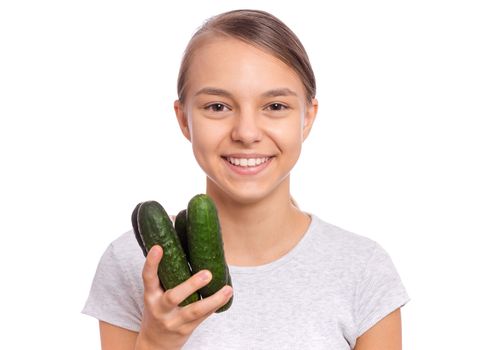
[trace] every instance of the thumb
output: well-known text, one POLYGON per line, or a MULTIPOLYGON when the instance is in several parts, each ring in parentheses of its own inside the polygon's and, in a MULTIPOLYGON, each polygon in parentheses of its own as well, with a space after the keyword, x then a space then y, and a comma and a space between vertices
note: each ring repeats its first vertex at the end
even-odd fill
POLYGON ((145 263, 143 268, 142 275, 145 292, 154 292, 161 291, 159 278, 158 277, 158 267, 161 260, 163 256, 163 251, 162 247, 158 245, 154 245, 149 251, 147 255, 145 263))

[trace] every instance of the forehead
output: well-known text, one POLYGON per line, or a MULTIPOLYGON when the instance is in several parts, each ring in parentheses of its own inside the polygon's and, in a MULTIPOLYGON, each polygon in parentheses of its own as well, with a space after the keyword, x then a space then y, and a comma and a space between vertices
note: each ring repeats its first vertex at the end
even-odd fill
POLYGON ((281 60, 265 50, 252 45, 238 39, 220 36, 203 39, 195 51, 190 63, 187 78, 187 87, 190 96, 205 87, 209 86, 228 90, 240 94, 256 94, 273 89, 286 88, 293 91, 300 97, 304 97, 304 89, 301 79, 295 71, 281 60))

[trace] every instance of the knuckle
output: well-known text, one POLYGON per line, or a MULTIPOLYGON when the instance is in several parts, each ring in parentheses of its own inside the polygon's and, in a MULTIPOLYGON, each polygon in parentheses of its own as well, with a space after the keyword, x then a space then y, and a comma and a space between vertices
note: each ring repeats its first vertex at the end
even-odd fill
POLYGON ((172 321, 172 319, 163 319, 161 322, 161 324, 162 328, 167 330, 172 332, 175 326, 175 322, 172 321))
POLYGON ((182 315, 183 318, 186 323, 192 322, 200 318, 204 315, 206 310, 205 307, 205 303, 200 302, 194 303, 185 307, 183 312, 182 315))
POLYGON ((145 307, 149 309, 151 311, 155 310, 158 304, 158 297, 153 294, 151 294, 145 293, 143 297, 145 307))
POLYGON ((162 323, 162 327, 168 331, 173 333, 176 334, 180 334, 182 331, 182 326, 183 326, 180 318, 174 317, 170 317, 165 319, 162 323))
POLYGON ((201 305, 202 304, 197 304, 192 308, 190 308, 188 313, 188 317, 193 320, 199 318, 203 313, 203 309, 201 305))
POLYGON ((180 303, 180 299, 178 295, 176 290, 172 288, 172 289, 167 290, 164 294, 165 298, 165 301, 172 306, 176 306, 180 303))
POLYGON ((150 281, 153 276, 151 272, 148 268, 143 268, 141 275, 144 282, 146 282, 150 281))
POLYGON ((149 305, 153 305, 154 299, 152 296, 147 293, 144 293, 143 299, 144 301, 144 305, 151 306, 149 305))

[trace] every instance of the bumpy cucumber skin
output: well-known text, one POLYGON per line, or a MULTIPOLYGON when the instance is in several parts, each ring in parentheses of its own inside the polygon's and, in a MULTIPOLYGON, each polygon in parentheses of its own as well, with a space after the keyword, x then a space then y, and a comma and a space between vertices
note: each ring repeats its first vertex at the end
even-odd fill
MULTIPOLYGON (((217 313, 225 311, 229 309, 233 301, 233 295, 232 295, 227 303, 220 308, 216 311, 217 313)), ((226 265, 226 273, 227 277, 226 284, 232 287, 233 286, 232 283, 231 276, 229 270, 228 265, 226 265)))
POLYGON ((141 235, 139 231, 137 220, 138 210, 140 206, 143 203, 139 203, 134 209, 131 216, 131 220, 134 234, 139 246, 140 246, 145 257, 146 257, 148 252, 143 242, 141 235))
MULTIPOLYGON (((140 204, 137 214, 137 222, 138 228, 147 251, 154 245, 160 245, 163 249, 164 254, 158 268, 158 275, 163 288, 167 290, 176 286, 190 278, 191 274, 186 257, 176 233, 171 220, 162 206, 157 201, 147 201, 140 204)), ((199 300, 199 294, 193 293, 179 305, 184 306, 199 300)))
POLYGON ((187 260, 189 256, 187 238, 187 220, 186 209, 180 211, 176 217, 175 220, 175 228, 179 239, 187 258, 187 260))
MULTIPOLYGON (((200 194, 195 196, 189 201, 187 209, 187 238, 188 242, 189 260, 193 273, 206 269, 212 273, 212 278, 211 282, 199 290, 200 295, 204 298, 213 294, 226 285, 232 285, 231 278, 228 267, 226 263, 220 225, 216 206, 210 197, 204 194, 200 194)), ((232 304, 232 297, 226 304, 215 312, 221 312, 227 310, 232 304)))

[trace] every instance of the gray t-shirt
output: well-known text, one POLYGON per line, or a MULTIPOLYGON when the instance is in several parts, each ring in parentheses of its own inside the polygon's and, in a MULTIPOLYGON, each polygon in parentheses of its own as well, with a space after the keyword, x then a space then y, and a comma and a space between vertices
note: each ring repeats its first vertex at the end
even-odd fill
MULTIPOLYGON (((375 241, 324 222, 315 215, 309 214, 312 220, 308 230, 298 244, 284 256, 268 264, 250 267, 229 266, 234 289, 233 305, 225 312, 213 314, 197 327, 183 349, 251 349, 337 349, 353 349, 357 338, 388 314, 407 303, 409 298, 393 263, 387 252, 375 241)), ((111 243, 100 260, 83 313, 115 325, 139 332, 143 307, 143 286, 141 275, 144 257, 132 231, 128 231, 111 243)))

